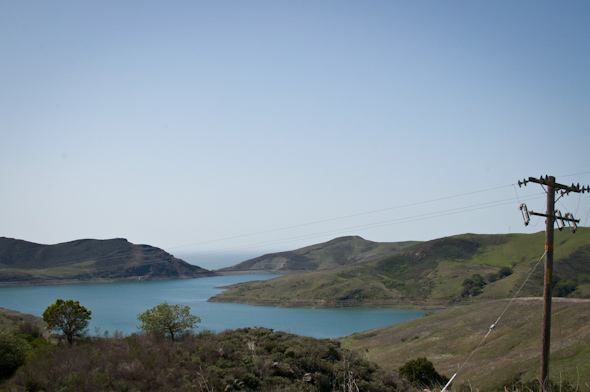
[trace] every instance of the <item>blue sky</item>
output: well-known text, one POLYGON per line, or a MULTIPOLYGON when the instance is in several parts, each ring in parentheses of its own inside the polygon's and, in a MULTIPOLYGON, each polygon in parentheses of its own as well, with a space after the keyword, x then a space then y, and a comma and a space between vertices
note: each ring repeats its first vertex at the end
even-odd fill
MULTIPOLYGON (((539 1, 216 1, 0 2, 0 235, 49 244, 84 238, 127 238, 130 242, 154 245, 176 254, 211 255, 233 251, 261 252, 294 249, 344 235, 358 235, 373 241, 427 240, 462 233, 536 232, 545 229, 542 221, 525 228, 517 205, 525 201, 531 210, 545 211, 543 190, 539 185, 513 186, 520 178, 554 174, 559 182, 590 184, 590 3, 583 1, 559 2, 539 1)), ((563 197, 556 208, 573 213, 586 226, 590 209, 590 194, 563 197)))

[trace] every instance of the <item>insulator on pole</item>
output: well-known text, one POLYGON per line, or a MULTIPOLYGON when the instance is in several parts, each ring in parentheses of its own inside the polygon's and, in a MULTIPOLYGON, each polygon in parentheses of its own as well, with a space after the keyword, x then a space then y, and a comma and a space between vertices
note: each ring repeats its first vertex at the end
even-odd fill
POLYGON ((523 218, 524 222, 524 225, 527 226, 530 222, 530 215, 527 208, 525 204, 521 204, 519 208, 520 208, 523 218))
MULTIPOLYGON (((565 223, 561 213, 559 210, 555 210, 554 215, 555 213, 555 222, 557 223, 557 227, 559 231, 563 231, 561 230, 565 227, 565 223)), ((566 216, 567 218, 567 213, 566 216)))
POLYGON ((564 218, 571 218, 567 220, 569 226, 573 234, 574 232, 575 234, 577 227, 577 225, 575 220, 573 214, 567 212, 564 218))

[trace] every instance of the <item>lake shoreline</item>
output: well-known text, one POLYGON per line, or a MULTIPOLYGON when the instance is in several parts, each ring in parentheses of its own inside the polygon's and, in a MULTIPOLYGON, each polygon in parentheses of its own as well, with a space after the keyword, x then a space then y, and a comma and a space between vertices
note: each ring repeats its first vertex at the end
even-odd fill
POLYGON ((56 279, 58 280, 48 279, 30 280, 26 281, 8 282, 4 281, 0 282, 0 287, 25 287, 48 286, 75 285, 82 284, 98 284, 105 283, 128 282, 138 282, 161 281, 170 281, 194 279, 207 278, 209 277, 222 276, 215 273, 212 273, 201 276, 195 277, 162 278, 152 278, 134 277, 111 279, 96 278, 84 280, 76 279, 56 279))
POLYGON ((304 300, 286 300, 264 299, 243 301, 238 297, 225 297, 221 300, 217 295, 208 299, 207 302, 216 303, 235 303, 253 306, 260 306, 280 308, 324 309, 341 309, 348 308, 352 309, 359 308, 392 309, 420 310, 433 311, 447 309, 450 303, 437 301, 434 303, 428 303, 412 301, 346 301, 304 300))
POLYGON ((36 279, 12 281, 0 281, 0 287, 21 287, 44 286, 83 284, 112 283, 117 282, 152 281, 168 281, 205 278, 210 277, 223 276, 259 275, 263 274, 282 275, 300 272, 298 271, 287 271, 287 272, 272 270, 235 270, 231 271, 215 270, 211 270, 201 276, 192 276, 171 278, 167 277, 157 278, 152 277, 148 278, 136 276, 112 279, 97 278, 87 279, 36 279))
POLYGON ((418 310, 374 308, 342 308, 322 309, 300 308, 284 308, 272 306, 251 306, 239 303, 215 303, 207 300, 224 290, 223 287, 247 281, 273 279, 275 274, 260 275, 260 274, 237 276, 216 276, 205 279, 183 279, 160 281, 119 281, 106 285, 101 283, 75 282, 81 284, 8 287, 0 287, 0 302, 4 308, 40 317, 47 307, 60 298, 76 300, 93 312, 89 330, 116 331, 126 334, 137 332, 137 315, 162 302, 187 305, 191 308, 191 313, 200 317, 202 321, 198 326, 199 330, 208 330, 219 332, 230 329, 253 327, 265 327, 292 333, 319 338, 335 338, 381 326, 390 325, 421 316, 428 311, 418 310))

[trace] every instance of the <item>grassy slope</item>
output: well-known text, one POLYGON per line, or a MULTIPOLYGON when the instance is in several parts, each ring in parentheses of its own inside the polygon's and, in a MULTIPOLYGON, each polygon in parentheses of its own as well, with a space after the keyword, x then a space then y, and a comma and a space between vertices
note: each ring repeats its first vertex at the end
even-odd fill
MULTIPOLYGON (((461 301, 462 281, 474 274, 486 275, 498 272, 501 267, 511 267, 515 273, 505 278, 487 284, 477 299, 509 298, 520 286, 535 264, 542 258, 544 250, 544 232, 536 234, 488 235, 467 234, 439 239, 405 248, 372 262, 333 270, 285 276, 262 282, 251 282, 233 286, 212 299, 214 301, 281 306, 438 306, 461 301)), ((574 236, 569 232, 557 232, 555 238, 555 276, 562 280, 574 280, 579 288, 571 295, 589 299, 590 289, 590 229, 581 227, 574 236)), ((534 296, 542 293, 542 262, 528 283, 523 289, 523 294, 534 296)))
POLYGON ((283 252, 265 255, 245 261, 234 266, 225 268, 220 271, 286 271, 316 271, 337 269, 349 265, 370 261, 417 243, 416 241, 381 243, 369 241, 357 236, 350 236, 339 238, 323 243, 310 246, 292 251, 283 252))
MULTIPOLYGON (((368 358, 387 368, 398 368, 411 359, 426 357, 433 362, 436 369, 450 378, 467 359, 508 305, 509 300, 492 300, 466 306, 458 306, 401 324, 356 334, 344 339, 344 346, 365 352, 368 358)), ((458 390, 460 385, 470 385, 474 389, 487 390, 518 378, 526 381, 538 379, 540 371, 542 305, 541 299, 516 299, 501 318, 499 323, 459 373, 454 382, 454 389, 458 390)), ((590 390, 590 300, 554 299, 553 303, 550 378, 555 381, 576 381, 584 392, 590 390)))
POLYGON ((10 325, 16 325, 21 322, 27 322, 41 326, 44 328, 45 325, 42 318, 29 314, 24 314, 17 311, 10 310, 6 309, 0 307, 0 323, 6 323, 10 325))

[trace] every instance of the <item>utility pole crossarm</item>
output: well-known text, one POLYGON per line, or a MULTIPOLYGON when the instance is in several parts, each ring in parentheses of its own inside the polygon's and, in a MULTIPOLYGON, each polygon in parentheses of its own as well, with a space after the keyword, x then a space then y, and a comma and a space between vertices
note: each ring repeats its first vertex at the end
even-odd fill
POLYGON ((578 193, 590 192, 590 186, 584 186, 580 187, 580 183, 576 184, 566 185, 555 183, 554 177, 545 176, 538 179, 530 176, 528 180, 518 181, 519 187, 525 185, 529 182, 537 183, 543 185, 551 186, 557 189, 561 190, 565 193, 573 192, 578 193))
POLYGON ((577 223, 581 222, 580 221, 580 219, 575 219, 567 217, 559 217, 555 215, 551 215, 539 213, 535 212, 531 210, 529 213, 531 215, 539 216, 548 218, 552 218, 552 219, 577 223))

